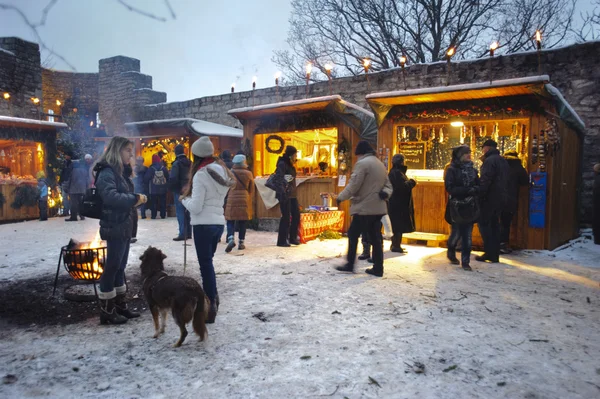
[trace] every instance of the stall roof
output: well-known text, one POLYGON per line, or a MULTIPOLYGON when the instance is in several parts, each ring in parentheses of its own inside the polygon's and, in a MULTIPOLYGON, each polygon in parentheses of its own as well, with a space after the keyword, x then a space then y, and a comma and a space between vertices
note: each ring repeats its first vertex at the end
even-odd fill
POLYGON ((0 127, 6 126, 11 127, 19 127, 26 128, 43 129, 54 130, 62 128, 68 128, 68 124, 57 122, 42 121, 33 119, 13 117, 4 116, 0 116, 0 127))
POLYGON ((535 76, 459 85, 445 86, 375 93, 366 96, 367 101, 376 114, 378 123, 381 124, 390 110, 396 106, 430 103, 437 103, 464 100, 474 100, 501 97, 525 95, 540 95, 551 98, 561 117, 565 122, 578 131, 583 132, 585 125, 581 119, 566 101, 558 89, 548 83, 550 79, 548 75, 535 76))
POLYGON ((375 121, 375 115, 371 112, 357 105, 348 102, 342 99, 341 95, 333 95, 275 103, 243 108, 232 109, 227 113, 241 120, 245 120, 272 115, 276 115, 314 111, 324 111, 332 113, 354 128, 358 132, 360 137, 366 140, 376 142, 377 132, 377 127, 375 121), (350 115, 360 120, 359 126, 349 118, 350 115))
POLYGON ((240 138, 244 136, 242 130, 219 124, 191 118, 178 118, 174 119, 153 120, 125 123, 125 127, 129 133, 143 137, 156 137, 163 136, 169 133, 176 135, 183 133, 187 134, 228 137, 233 137, 240 138))

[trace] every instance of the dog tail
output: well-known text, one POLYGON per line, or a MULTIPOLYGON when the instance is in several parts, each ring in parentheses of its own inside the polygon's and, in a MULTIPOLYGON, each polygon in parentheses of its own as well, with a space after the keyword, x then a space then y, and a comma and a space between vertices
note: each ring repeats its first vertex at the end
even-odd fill
POLYGON ((205 323, 207 316, 208 310, 208 306, 206 302, 205 296, 203 292, 199 292, 198 295, 197 302, 193 317, 193 328, 196 334, 200 337, 200 341, 203 341, 207 338, 208 334, 205 323))

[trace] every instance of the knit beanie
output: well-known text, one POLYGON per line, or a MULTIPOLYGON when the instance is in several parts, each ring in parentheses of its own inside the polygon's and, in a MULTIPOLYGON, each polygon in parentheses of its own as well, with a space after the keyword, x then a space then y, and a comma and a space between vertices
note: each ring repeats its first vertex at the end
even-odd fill
POLYGON ((152 161, 153 165, 155 163, 160 163, 161 161, 160 157, 156 154, 155 153, 152 157, 152 161))
POLYGON ((455 147, 452 150, 452 158, 458 160, 465 154, 470 153, 471 151, 470 147, 466 145, 463 145, 455 147))
POLYGON ((285 147, 285 152, 284 154, 289 157, 290 157, 297 153, 297 149, 293 146, 289 145, 285 147))
POLYGON ((246 159, 245 155, 239 154, 238 154, 233 157, 233 164, 235 164, 242 165, 246 163, 246 159))
POLYGON ((371 153, 375 153, 368 141, 364 140, 360 141, 359 141, 355 150, 355 155, 363 155, 371 153))
POLYGON ((176 157, 178 155, 184 154, 184 146, 180 144, 178 144, 174 149, 176 157))
POLYGON ((203 136, 194 142, 192 146, 192 152, 195 156, 203 158, 209 157, 214 154, 214 147, 209 137, 203 136))

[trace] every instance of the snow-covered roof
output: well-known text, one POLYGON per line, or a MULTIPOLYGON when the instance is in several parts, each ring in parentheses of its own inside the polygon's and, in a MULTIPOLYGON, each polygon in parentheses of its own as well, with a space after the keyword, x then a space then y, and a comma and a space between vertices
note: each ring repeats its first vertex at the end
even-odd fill
POLYGON ((346 106, 364 114, 372 118, 376 117, 375 116, 374 113, 371 112, 355 104, 347 102, 348 101, 342 100, 341 99, 341 103, 346 106))
POLYGON ((173 118, 169 119, 151 120, 125 123, 125 127, 129 130, 133 130, 138 131, 144 129, 154 129, 183 128, 189 130, 192 134, 212 136, 233 137, 242 138, 243 134, 242 130, 211 122, 190 118, 173 118))
POLYGON ((341 95, 332 95, 330 96, 326 96, 304 99, 287 101, 268 104, 248 107, 233 109, 227 112, 231 115, 246 113, 258 111, 271 110, 280 108, 284 108, 293 107, 311 104, 324 103, 328 103, 336 101, 342 101, 341 95))
MULTIPOLYGON (((374 93, 366 96, 367 101, 371 100, 376 103, 378 99, 395 97, 394 98, 402 97, 419 96, 430 94, 434 94, 477 90, 515 86, 521 86, 529 84, 544 83, 548 82, 550 79, 548 75, 535 76, 511 79, 497 80, 490 82, 482 82, 467 84, 423 88, 407 90, 401 90, 386 92, 374 93)), ((423 101, 418 102, 429 102, 425 96, 423 101)))
POLYGON ((61 128, 68 128, 68 125, 64 123, 58 122, 41 121, 39 120, 24 118, 12 117, 4 116, 0 116, 0 125, 6 124, 23 125, 23 126, 28 125, 30 126, 33 125, 48 127, 61 128))
POLYGON ((555 99, 557 108, 561 117, 562 118, 572 122, 574 124, 582 131, 585 129, 585 124, 583 121, 571 106, 565 99, 561 92, 554 86, 549 83, 545 85, 545 88, 553 97, 555 99))

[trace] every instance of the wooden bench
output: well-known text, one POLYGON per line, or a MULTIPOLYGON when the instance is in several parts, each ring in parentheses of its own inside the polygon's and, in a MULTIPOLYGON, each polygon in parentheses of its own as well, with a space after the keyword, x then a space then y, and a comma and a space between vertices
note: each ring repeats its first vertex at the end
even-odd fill
POLYGON ((402 244, 418 244, 421 242, 426 242, 426 247, 438 247, 448 239, 448 235, 444 234, 432 233, 416 232, 411 233, 407 233, 403 235, 402 244))

